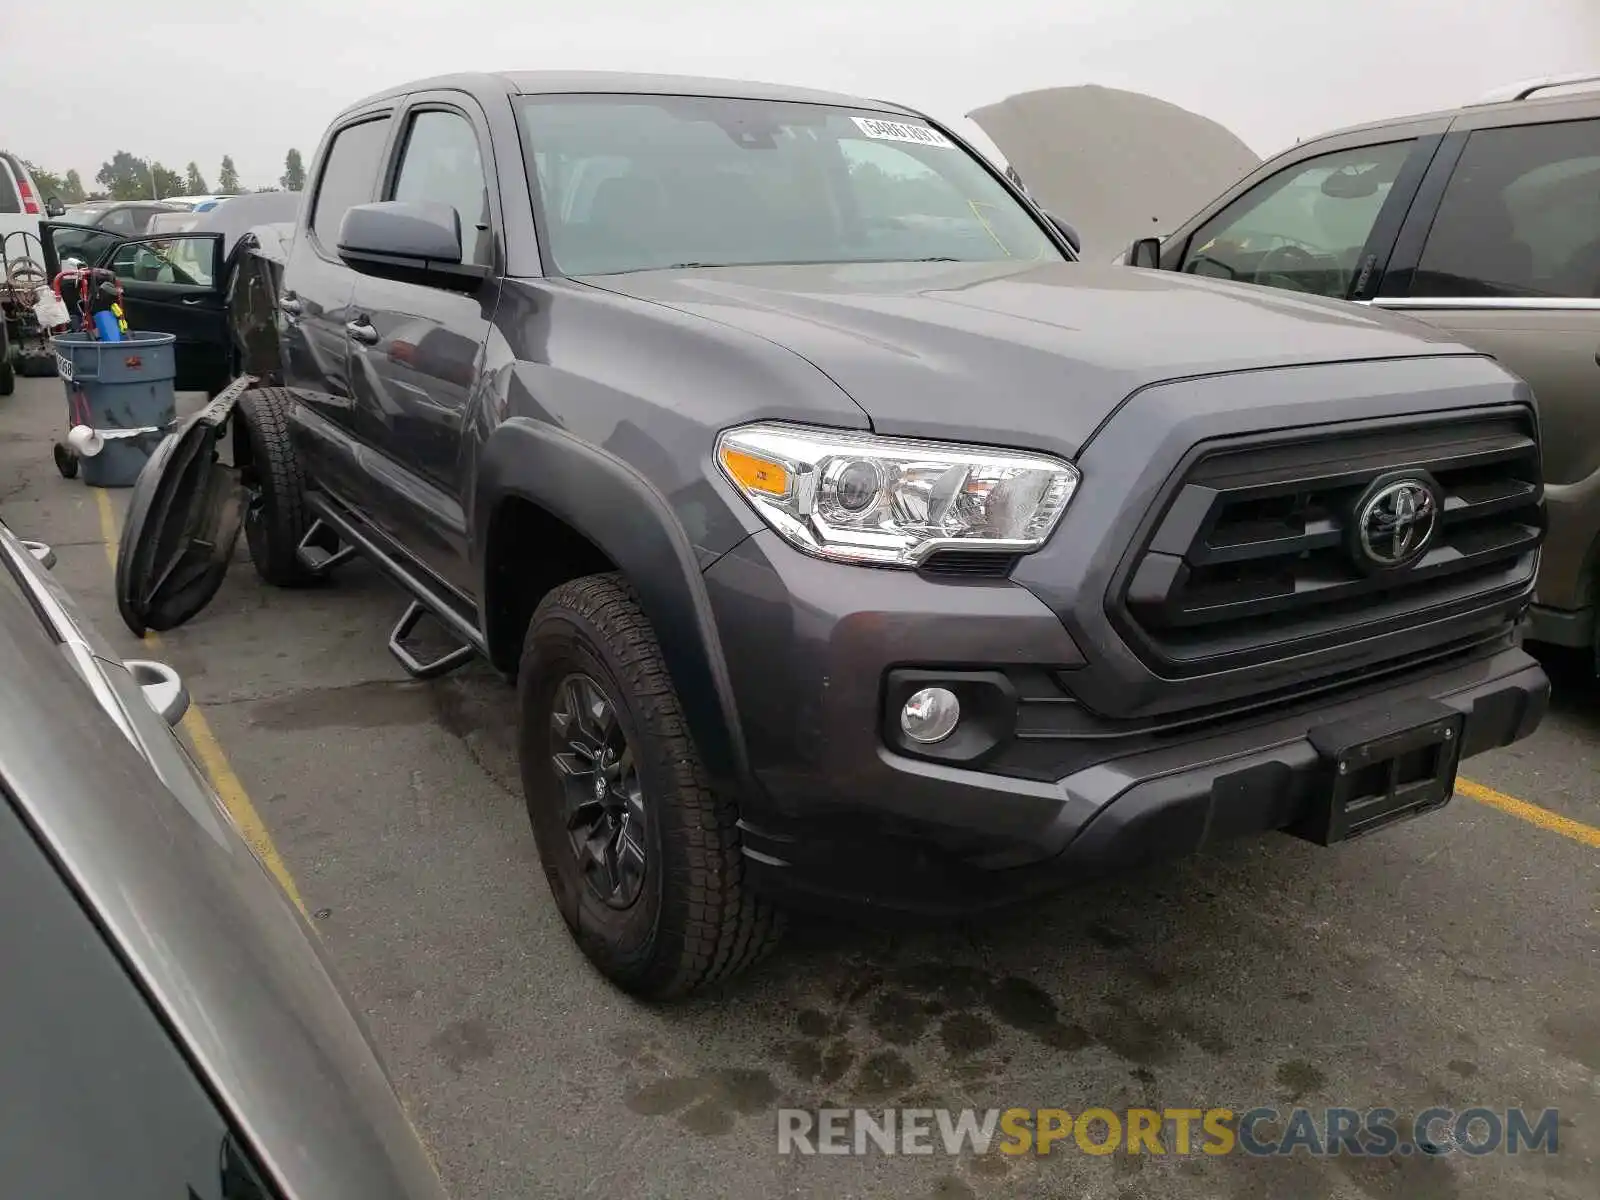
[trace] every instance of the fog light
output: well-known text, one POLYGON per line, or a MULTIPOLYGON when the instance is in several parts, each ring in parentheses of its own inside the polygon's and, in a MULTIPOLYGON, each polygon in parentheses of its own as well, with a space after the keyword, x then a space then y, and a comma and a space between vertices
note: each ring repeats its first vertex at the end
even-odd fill
POLYGON ((905 703, 900 718, 901 727, 908 737, 919 743, 930 744, 943 740, 953 732, 960 718, 960 704, 955 694, 946 688, 931 687, 918 690, 905 703))

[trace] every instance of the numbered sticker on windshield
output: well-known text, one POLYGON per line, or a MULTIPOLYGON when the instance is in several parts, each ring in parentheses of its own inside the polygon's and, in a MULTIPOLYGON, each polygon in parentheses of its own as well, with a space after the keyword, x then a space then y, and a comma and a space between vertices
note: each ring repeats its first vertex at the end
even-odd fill
POLYGON ((876 139, 906 142, 943 148, 954 148, 954 144, 942 134, 928 126, 873 118, 851 117, 853 121, 866 136, 876 139))

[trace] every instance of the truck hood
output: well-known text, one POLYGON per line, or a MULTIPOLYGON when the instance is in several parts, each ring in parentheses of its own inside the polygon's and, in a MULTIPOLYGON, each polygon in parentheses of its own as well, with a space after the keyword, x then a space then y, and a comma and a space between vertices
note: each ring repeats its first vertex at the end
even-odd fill
POLYGON ((1267 288, 1228 284, 1171 273, 1064 262, 1034 265, 953 263, 754 266, 652 271, 588 277, 579 282, 732 326, 778 344, 809 360, 861 406, 878 432, 1032 446, 1072 455, 1127 396, 1144 386, 1178 378, 1321 363, 1471 352, 1431 326, 1361 307, 1267 288))

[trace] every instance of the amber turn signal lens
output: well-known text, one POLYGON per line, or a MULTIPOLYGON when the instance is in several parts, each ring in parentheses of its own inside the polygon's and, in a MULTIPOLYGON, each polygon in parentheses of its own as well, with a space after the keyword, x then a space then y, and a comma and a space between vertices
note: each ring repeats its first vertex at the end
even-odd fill
POLYGON ((724 445, 720 449, 721 463, 730 475, 748 490, 773 496, 785 496, 789 493, 791 481, 789 472, 782 464, 747 452, 724 445))

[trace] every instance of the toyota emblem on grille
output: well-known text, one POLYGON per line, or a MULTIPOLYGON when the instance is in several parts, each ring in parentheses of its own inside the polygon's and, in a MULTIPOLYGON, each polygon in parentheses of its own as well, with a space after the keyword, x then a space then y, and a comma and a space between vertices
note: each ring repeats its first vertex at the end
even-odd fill
POLYGON ((1355 525, 1359 555, 1368 570, 1389 570, 1410 565, 1420 558, 1432 543, 1438 524, 1440 505, 1437 489, 1427 477, 1414 475, 1377 481, 1356 508, 1355 525))

